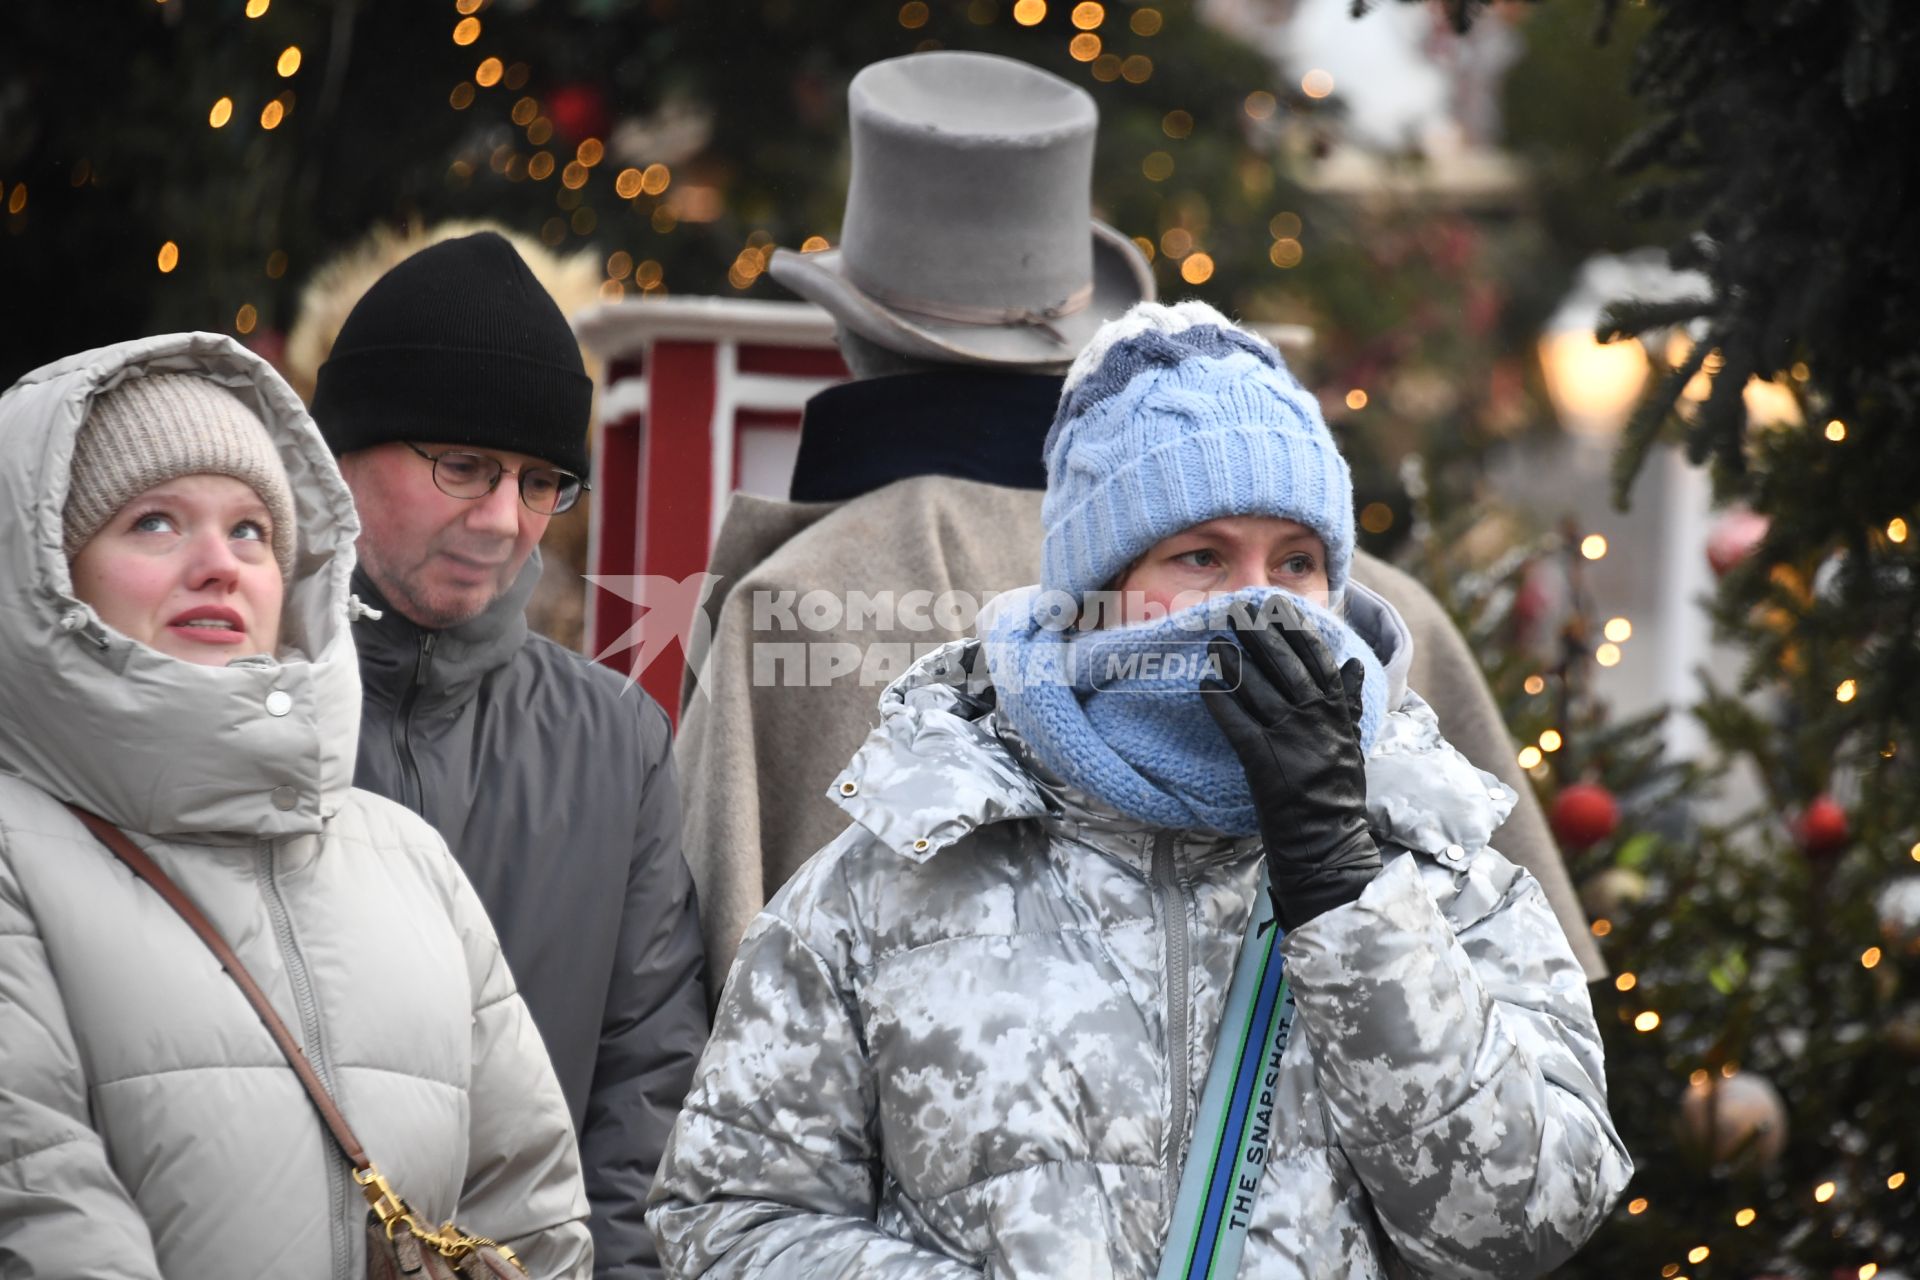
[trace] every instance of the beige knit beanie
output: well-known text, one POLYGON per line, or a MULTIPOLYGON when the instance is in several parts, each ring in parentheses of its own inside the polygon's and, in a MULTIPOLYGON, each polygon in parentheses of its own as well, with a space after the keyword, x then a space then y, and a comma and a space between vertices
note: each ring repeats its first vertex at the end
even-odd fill
POLYGON ((235 396, 207 378, 191 374, 164 373, 128 379, 94 400, 76 441, 65 515, 64 551, 69 561, 130 501, 148 489, 181 476, 199 474, 227 475, 248 485, 262 498, 271 519, 273 552, 283 577, 291 577, 296 543, 294 507, 289 481, 264 423, 235 396))

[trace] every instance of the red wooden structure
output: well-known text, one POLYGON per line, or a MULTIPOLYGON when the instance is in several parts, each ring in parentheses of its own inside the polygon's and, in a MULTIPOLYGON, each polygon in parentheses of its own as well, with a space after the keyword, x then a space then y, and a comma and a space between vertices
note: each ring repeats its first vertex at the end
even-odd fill
MULTIPOLYGON (((811 304, 710 298, 689 298, 604 304, 574 318, 581 343, 605 363, 593 468, 594 489, 587 572, 616 579, 656 578, 685 582, 704 570, 730 494, 737 490, 785 499, 797 450, 801 411, 808 397, 847 377, 828 314, 811 304)), ((588 588, 586 648, 626 674, 640 652, 637 647, 609 653, 641 617, 643 606, 612 590, 588 588)), ((640 672, 640 682, 672 715, 677 712, 683 657, 677 642, 640 672)), ((645 610, 649 634, 662 626, 679 636, 686 621, 657 605, 645 610)))

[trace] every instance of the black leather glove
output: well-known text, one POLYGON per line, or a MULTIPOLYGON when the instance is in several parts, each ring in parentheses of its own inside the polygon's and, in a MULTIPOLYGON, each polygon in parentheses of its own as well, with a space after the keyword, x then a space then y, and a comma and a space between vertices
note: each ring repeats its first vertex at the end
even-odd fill
POLYGON ((1271 618, 1275 604, 1263 606, 1261 624, 1231 627, 1241 644, 1216 637, 1208 645, 1225 679, 1202 681, 1202 697, 1246 770, 1263 840, 1276 914, 1288 931, 1356 898, 1381 870, 1382 860, 1367 819, 1365 762, 1358 729, 1365 669, 1357 657, 1336 671, 1327 647, 1283 598, 1282 618, 1271 618))

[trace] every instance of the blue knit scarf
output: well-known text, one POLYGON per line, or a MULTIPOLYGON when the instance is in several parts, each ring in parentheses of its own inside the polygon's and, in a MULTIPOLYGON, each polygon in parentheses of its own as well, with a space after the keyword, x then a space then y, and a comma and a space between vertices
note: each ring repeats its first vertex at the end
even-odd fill
MULTIPOLYGON (((1061 627, 1060 592, 1044 592, 1036 585, 1000 596, 980 624, 983 647, 1002 711, 1040 761, 1066 781, 1125 815, 1168 830, 1203 828, 1234 836, 1257 835, 1258 823, 1244 769, 1202 702, 1198 683, 1211 672, 1205 642, 1214 635, 1228 635, 1223 610, 1230 603, 1257 617, 1260 604, 1279 590, 1252 588, 1143 625, 1086 631, 1061 627)), ((1339 616, 1292 595, 1289 600, 1326 643, 1337 666, 1358 656, 1366 670, 1360 735, 1363 748, 1370 750, 1386 713, 1386 675, 1372 647, 1339 616)))

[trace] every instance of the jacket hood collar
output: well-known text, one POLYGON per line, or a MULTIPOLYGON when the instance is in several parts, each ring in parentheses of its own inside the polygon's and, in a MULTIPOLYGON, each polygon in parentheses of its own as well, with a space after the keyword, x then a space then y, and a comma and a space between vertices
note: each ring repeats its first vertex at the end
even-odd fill
POLYGON ((383 704, 395 703, 418 678, 420 706, 430 709, 459 706, 474 698, 485 676, 510 663, 529 637, 526 608, 544 570, 537 547, 511 586, 482 613, 464 624, 436 631, 421 627, 392 607, 362 568, 354 570, 353 593, 381 615, 377 618, 363 612, 354 629, 368 695, 383 704), (425 639, 433 636, 431 659, 421 662, 425 639))
POLYGON ((899 480, 928 475, 946 476, 1013 488, 1040 490, 1046 487, 1043 443, 1051 426, 1064 381, 1062 376, 969 366, 950 366, 933 370, 851 381, 830 387, 807 401, 790 491, 791 500, 802 503, 842 502, 867 494, 899 480), (913 423, 912 431, 901 431, 902 423, 913 423))
MULTIPOLYGON (((923 658, 884 691, 880 700, 881 722, 828 790, 828 796, 862 826, 902 856, 922 862, 979 827, 1010 820, 1046 818, 1108 843, 1147 844, 1155 831, 1048 774, 996 710, 996 698, 978 638, 951 642, 923 658)), ((1518 797, 1490 774, 1476 768, 1441 738, 1434 712, 1405 682, 1412 655, 1411 633, 1393 605, 1360 584, 1351 583, 1347 620, 1373 647, 1388 676, 1390 711, 1368 763, 1369 816, 1377 837, 1440 856, 1451 848, 1476 853, 1505 819, 1518 797)), ((1202 853, 1259 843, 1196 832, 1188 843, 1202 853)))
POLYGON ((1349 580, 1345 590, 1345 619, 1350 627, 1368 643, 1381 663, 1388 683, 1386 705, 1390 711, 1401 706, 1408 693, 1408 679, 1413 653, 1413 641, 1410 629, 1397 610, 1382 596, 1362 584, 1349 580))
POLYGON ((828 795, 859 823, 901 855, 922 862, 977 828, 996 822, 1038 817, 1049 811, 1043 790, 996 735, 991 714, 996 699, 978 640, 966 639, 949 643, 922 658, 881 694, 881 722, 828 790, 828 795))
POLYGON ((83 352, 29 373, 0 398, 0 672, 0 769, 134 831, 161 836, 234 835, 271 837, 316 832, 341 803, 353 777, 360 705, 359 676, 346 611, 358 523, 348 490, 299 398, 266 363, 224 335, 193 333, 148 338, 83 352), (92 608, 76 599, 62 546, 63 516, 75 439, 94 397, 131 378, 162 372, 193 372, 217 382, 248 404, 266 424, 288 473, 295 502, 298 547, 283 614, 281 655, 210 668, 170 658, 107 627, 92 608))

